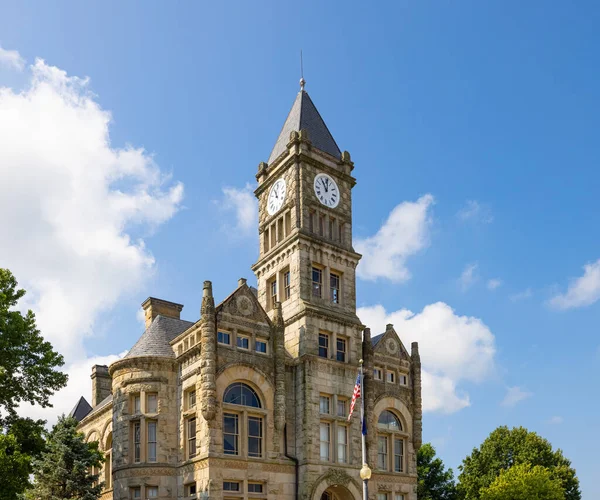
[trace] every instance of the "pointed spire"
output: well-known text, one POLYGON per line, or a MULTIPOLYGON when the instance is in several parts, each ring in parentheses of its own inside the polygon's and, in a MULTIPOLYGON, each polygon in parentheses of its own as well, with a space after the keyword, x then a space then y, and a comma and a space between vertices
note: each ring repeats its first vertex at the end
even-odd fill
POLYGON ((290 133, 294 131, 298 132, 305 129, 313 147, 331 155, 341 160, 342 154, 334 139, 310 97, 304 89, 306 82, 302 77, 300 81, 301 90, 297 95, 292 107, 282 128, 276 143, 270 155, 268 162, 270 164, 284 152, 290 140, 290 133))

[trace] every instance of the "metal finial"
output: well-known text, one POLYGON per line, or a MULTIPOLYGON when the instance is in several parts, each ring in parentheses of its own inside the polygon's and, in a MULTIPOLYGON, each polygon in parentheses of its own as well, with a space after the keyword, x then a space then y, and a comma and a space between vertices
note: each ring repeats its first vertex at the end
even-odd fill
POLYGON ((303 62, 302 49, 300 54, 301 72, 301 76, 300 83, 301 91, 304 91, 304 87, 306 83, 306 82, 303 76, 303 62))

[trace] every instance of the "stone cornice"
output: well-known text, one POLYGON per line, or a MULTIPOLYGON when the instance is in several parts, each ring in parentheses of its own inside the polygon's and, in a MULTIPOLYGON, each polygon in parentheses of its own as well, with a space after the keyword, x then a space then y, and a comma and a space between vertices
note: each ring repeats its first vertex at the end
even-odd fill
POLYGON ((112 377, 116 370, 126 368, 130 366, 134 366, 145 363, 159 363, 165 364, 166 367, 173 369, 176 364, 176 360, 173 358, 168 358, 160 356, 138 356, 140 357, 123 358, 112 363, 109 368, 109 373, 112 377))

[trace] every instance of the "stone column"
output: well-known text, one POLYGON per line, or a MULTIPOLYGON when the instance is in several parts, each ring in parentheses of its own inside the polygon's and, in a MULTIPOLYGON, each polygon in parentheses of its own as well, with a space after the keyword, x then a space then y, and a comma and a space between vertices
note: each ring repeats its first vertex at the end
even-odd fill
POLYGON ((274 414, 275 420, 274 447, 278 455, 280 454, 282 432, 284 431, 286 412, 285 364, 285 351, 284 324, 282 312, 281 302, 276 302, 273 319, 273 325, 271 329, 271 336, 273 340, 274 358, 275 388, 274 414))
POLYGON ((416 453, 422 444, 422 408, 421 385, 421 362, 418 347, 418 342, 413 342, 411 345, 411 354, 412 364, 411 368, 413 385, 413 445, 416 453))
POLYGON ((364 384, 365 410, 367 425, 367 435, 366 439, 367 449, 367 457, 369 462, 369 466, 373 469, 375 468, 376 454, 377 449, 376 444, 376 415, 374 415, 374 393, 373 380, 374 358, 373 348, 371 340, 371 333, 370 328, 365 328, 363 335, 363 370, 364 384))
POLYGON ((201 316, 202 320, 201 329, 200 381, 201 407, 201 411, 202 415, 206 421, 210 421, 214 419, 216 412, 216 351, 217 337, 214 298, 212 292, 212 283, 205 280, 203 288, 203 295, 201 309, 201 316))

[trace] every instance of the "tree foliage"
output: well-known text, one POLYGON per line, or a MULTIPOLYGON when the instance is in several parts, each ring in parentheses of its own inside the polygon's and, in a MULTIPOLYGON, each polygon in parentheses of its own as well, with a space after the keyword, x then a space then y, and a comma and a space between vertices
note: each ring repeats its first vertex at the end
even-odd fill
POLYGON ((104 460, 103 453, 99 451, 97 442, 86 443, 83 434, 77 432, 78 420, 62 415, 49 434, 46 444, 46 449, 33 464, 34 487, 26 492, 25 498, 29 500, 97 500, 101 493, 103 485, 98 483, 99 475, 91 473, 92 468, 99 468, 104 460))
POLYGON ((444 466, 443 462, 440 458, 436 458, 436 453, 435 448, 428 443, 421 446, 417 455, 417 464, 418 484, 417 495, 420 500, 454 500, 457 496, 456 486, 454 482, 452 469, 444 470, 444 466))
POLYGON ((521 427, 509 429, 505 425, 493 431, 479 448, 475 448, 470 456, 466 457, 460 467, 460 471, 458 489, 461 497, 467 500, 478 500, 482 498, 480 490, 490 487, 503 471, 507 470, 516 465, 527 464, 533 467, 539 466, 547 469, 552 479, 557 479, 563 488, 565 500, 581 500, 579 482, 569 460, 564 457, 561 450, 554 451, 550 443, 535 433, 521 427))
POLYGON ((49 398, 53 393, 66 385, 67 375, 56 369, 64 364, 63 357, 55 351, 50 343, 44 340, 36 326, 35 316, 30 309, 25 316, 19 311, 13 309, 25 294, 25 290, 17 289, 17 281, 9 270, 0 268, 0 410, 13 417, 16 415, 15 408, 22 402, 27 402, 45 407, 50 406, 49 398))
POLYGON ((0 434, 0 476, 1 480, 0 491, 0 500, 16 500, 29 484, 29 476, 31 463, 30 458, 27 454, 23 453, 16 437, 11 434, 0 434))
POLYGON ((510 469, 501 471, 499 476, 492 482, 490 486, 481 490, 481 500, 565 500, 564 489, 559 479, 553 478, 551 472, 547 468, 539 466, 532 467, 530 464, 522 463, 511 467, 510 469))

